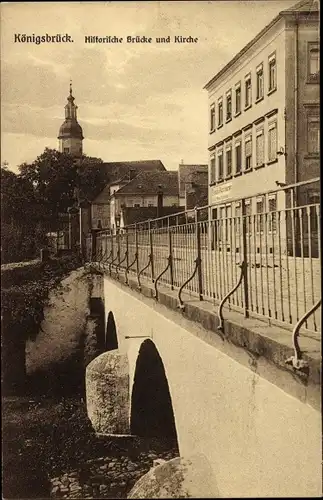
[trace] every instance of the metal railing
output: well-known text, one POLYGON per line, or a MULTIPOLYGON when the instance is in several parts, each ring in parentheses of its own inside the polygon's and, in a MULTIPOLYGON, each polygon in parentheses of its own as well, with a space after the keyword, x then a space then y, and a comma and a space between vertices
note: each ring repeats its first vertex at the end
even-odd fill
POLYGON ((158 296, 158 286, 162 284, 178 290, 179 307, 184 307, 182 293, 221 305, 220 315, 223 319, 223 306, 242 313, 247 317, 256 317, 291 329, 306 316, 301 331, 317 338, 320 331, 320 311, 316 308, 311 315, 305 316, 321 298, 320 259, 320 213, 319 194, 319 178, 240 199, 235 199, 153 220, 142 222, 123 228, 115 236, 104 231, 96 232, 96 238, 90 238, 88 243, 88 259, 115 268, 118 274, 123 271, 126 277, 130 274, 137 276, 139 287, 144 277, 154 283, 156 299, 158 296))

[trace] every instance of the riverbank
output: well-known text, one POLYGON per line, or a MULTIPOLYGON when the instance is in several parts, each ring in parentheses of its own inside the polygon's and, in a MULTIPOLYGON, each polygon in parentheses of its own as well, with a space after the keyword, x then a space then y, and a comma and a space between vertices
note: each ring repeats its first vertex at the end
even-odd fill
POLYGON ((84 401, 80 398, 70 398, 53 399, 39 396, 33 399, 26 397, 4 398, 3 404, 3 498, 48 498, 52 497, 73 498, 125 498, 135 482, 153 466, 154 459, 161 458, 168 460, 177 455, 177 450, 171 447, 171 443, 165 443, 154 439, 106 437, 99 437, 95 435, 87 415, 84 401))

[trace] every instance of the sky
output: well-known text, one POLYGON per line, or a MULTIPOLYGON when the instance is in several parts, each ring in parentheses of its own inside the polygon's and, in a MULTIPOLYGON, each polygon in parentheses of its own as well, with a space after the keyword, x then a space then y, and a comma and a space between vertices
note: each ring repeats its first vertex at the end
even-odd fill
POLYGON ((208 114, 207 91, 202 88, 227 62, 282 10, 294 5, 297 0, 190 1, 95 2, 1 3, 1 163, 7 163, 9 169, 17 172, 20 163, 31 162, 47 148, 58 149, 58 130, 64 119, 64 109, 71 79, 73 83, 73 93, 78 109, 78 120, 83 129, 83 150, 86 155, 98 157, 105 161, 122 161, 160 159, 168 170, 177 169, 180 162, 188 163, 207 163, 208 114), (70 34, 73 43, 15 43, 15 34, 42 35, 70 34), (85 36, 110 36, 124 37, 123 43, 115 44, 85 43, 85 36), (153 43, 125 43, 126 36, 137 36, 153 37, 153 43), (198 43, 174 43, 174 36, 198 37, 198 43), (155 38, 171 36, 171 43, 157 44, 155 38))

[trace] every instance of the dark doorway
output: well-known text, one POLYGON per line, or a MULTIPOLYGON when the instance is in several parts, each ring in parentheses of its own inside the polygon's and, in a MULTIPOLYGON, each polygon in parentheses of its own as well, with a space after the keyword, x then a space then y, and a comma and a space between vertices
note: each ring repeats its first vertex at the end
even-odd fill
POLYGON ((141 346, 137 361, 132 395, 131 408, 131 433, 139 436, 146 437, 162 438, 165 441, 172 443, 178 447, 177 439, 177 435, 173 410, 169 389, 162 360, 153 342, 149 340, 145 340, 141 346))
POLYGON ((106 335, 106 346, 105 346, 107 351, 118 349, 118 344, 116 326, 113 313, 109 312, 107 320, 106 335))

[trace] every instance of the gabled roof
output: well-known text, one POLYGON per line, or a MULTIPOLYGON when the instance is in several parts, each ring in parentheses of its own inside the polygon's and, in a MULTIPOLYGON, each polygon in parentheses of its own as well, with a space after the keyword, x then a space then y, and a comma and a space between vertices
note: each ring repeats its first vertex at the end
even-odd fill
POLYGON ((133 194, 142 195, 155 195, 159 192, 163 192, 164 195, 173 196, 178 196, 178 175, 176 171, 156 171, 152 172, 141 172, 133 179, 115 193, 115 196, 133 194))
POLYGON ((118 178, 122 178, 128 174, 132 171, 138 172, 138 173, 143 171, 147 172, 156 171, 166 171, 166 168, 160 160, 144 160, 140 161, 136 161, 114 162, 103 162, 102 167, 109 173, 114 176, 116 175, 118 178))
POLYGON ((92 202, 96 200, 99 195, 106 189, 106 187, 118 183, 122 184, 129 182, 130 179, 133 178, 141 172, 147 172, 158 171, 165 172, 166 168, 160 160, 144 160, 142 161, 136 161, 114 162, 105 162, 98 164, 98 165, 107 176, 110 180, 105 187, 100 189, 95 191, 92 196, 91 199, 92 202))
POLYGON ((281 13, 288 12, 296 12, 294 11, 303 12, 318 11, 318 0, 301 0, 301 1, 297 3, 289 8, 281 12, 281 13))
POLYGON ((239 60, 243 54, 268 32, 284 15, 292 14, 294 12, 311 13, 318 12, 318 0, 303 0, 288 9, 282 11, 267 25, 246 45, 242 49, 239 53, 238 53, 203 87, 204 89, 208 90, 213 83, 224 74, 233 66, 235 62, 239 60))

